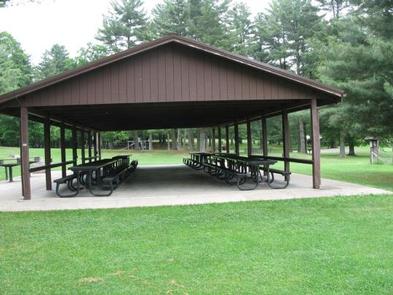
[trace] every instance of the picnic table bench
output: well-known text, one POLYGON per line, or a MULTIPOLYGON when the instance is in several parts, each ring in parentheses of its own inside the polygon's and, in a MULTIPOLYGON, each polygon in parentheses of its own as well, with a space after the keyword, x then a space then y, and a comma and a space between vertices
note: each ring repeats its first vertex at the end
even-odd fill
POLYGON ((56 194, 60 197, 75 197, 83 187, 86 187, 93 196, 110 196, 119 185, 123 181, 133 172, 134 172, 138 165, 138 160, 133 160, 130 164, 129 160, 129 156, 117 156, 110 159, 105 159, 79 165, 69 168, 73 173, 73 174, 55 180, 56 186, 56 194), (62 184, 68 185, 69 193, 61 193, 59 189, 62 184))

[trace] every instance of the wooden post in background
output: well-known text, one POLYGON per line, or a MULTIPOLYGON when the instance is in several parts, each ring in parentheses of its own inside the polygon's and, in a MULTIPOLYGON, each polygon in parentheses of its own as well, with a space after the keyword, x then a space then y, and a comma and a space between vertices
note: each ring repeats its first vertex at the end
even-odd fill
POLYGON ((92 156, 92 135, 90 129, 88 132, 88 150, 89 164, 92 160, 91 158, 92 156))
POLYGON ((72 129, 72 147, 73 161, 73 165, 76 166, 77 164, 77 160, 78 156, 77 151, 77 147, 78 143, 77 138, 77 131, 75 126, 73 126, 72 129))
POLYGON ((93 145, 94 159, 96 162, 98 154, 97 149, 97 133, 95 130, 93 133, 93 145))
POLYGON ((216 129, 214 126, 212 129, 212 150, 214 154, 216 151, 216 129))
POLYGON ((263 156, 266 157, 268 156, 268 146, 267 129, 267 125, 266 118, 262 118, 261 121, 261 147, 263 156))
POLYGON ((45 160, 44 160, 46 168, 45 167, 46 185, 46 189, 48 190, 52 190, 51 173, 51 168, 49 167, 52 161, 51 158, 51 149, 50 128, 50 119, 48 116, 45 118, 44 127, 44 156, 45 160))
POLYGON ((62 121, 60 128, 60 140, 61 158, 61 162, 63 163, 62 168, 62 177, 66 177, 66 163, 65 165, 66 159, 66 155, 65 138, 65 129, 64 124, 62 121))
POLYGON ((234 135, 235 139, 234 137, 235 145, 235 153, 238 157, 240 153, 239 146, 239 134, 238 129, 238 125, 237 121, 234 125, 234 135))
POLYGON ((83 130, 79 131, 81 132, 81 150, 82 164, 85 164, 86 157, 85 156, 85 131, 83 130))
POLYGON ((227 125, 226 124, 225 129, 226 135, 225 133, 226 139, 226 149, 225 149, 228 154, 230 153, 230 149, 229 134, 229 126, 227 125))
MULTIPOLYGON (((282 113, 282 125, 283 145, 283 157, 284 159, 288 159, 289 158, 290 144, 289 122, 288 118, 288 114, 286 110, 285 109, 282 113)), ((288 160, 284 160, 284 167, 284 171, 289 172, 290 170, 290 163, 288 160)))
POLYGON ((98 157, 100 161, 102 158, 101 143, 101 134, 99 131, 97 137, 98 153, 98 157))
POLYGON ((25 106, 21 106, 20 111, 20 156, 22 185, 22 194, 25 200, 30 200, 31 198, 30 173, 29 170, 29 143, 28 120, 28 110, 25 106))
POLYGON ((252 154, 252 136, 251 123, 248 119, 247 121, 247 125, 246 123, 247 129, 247 152, 248 156, 251 156, 252 154))
POLYGON ((319 189, 321 184, 320 161, 320 135, 319 116, 317 104, 317 99, 313 98, 311 101, 311 106, 310 111, 311 115, 312 137, 312 157, 313 163, 312 167, 313 177, 313 189, 319 189))
POLYGON ((222 139, 221 128, 222 127, 218 126, 218 153, 220 153, 221 155, 222 151, 222 139))

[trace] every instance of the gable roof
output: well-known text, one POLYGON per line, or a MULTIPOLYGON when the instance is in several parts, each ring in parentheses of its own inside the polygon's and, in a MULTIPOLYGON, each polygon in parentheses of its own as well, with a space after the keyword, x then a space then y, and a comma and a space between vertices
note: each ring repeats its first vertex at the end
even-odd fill
POLYGON ((47 87, 71 78, 78 76, 96 69, 150 50, 163 45, 171 43, 175 43, 190 47, 237 63, 242 64, 275 76, 286 79, 339 98, 343 97, 344 93, 343 91, 333 87, 327 86, 319 82, 300 76, 288 71, 236 54, 199 42, 189 38, 179 36, 174 34, 171 34, 152 41, 146 42, 129 49, 109 56, 90 63, 81 67, 67 71, 49 78, 39 81, 0 96, 0 103, 4 103, 10 100, 21 97, 47 87))

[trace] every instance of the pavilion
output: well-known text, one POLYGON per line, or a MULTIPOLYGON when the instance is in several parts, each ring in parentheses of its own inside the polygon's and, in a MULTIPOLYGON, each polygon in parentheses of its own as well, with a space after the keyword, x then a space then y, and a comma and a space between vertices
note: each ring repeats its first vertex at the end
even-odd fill
POLYGON ((80 132, 81 141, 88 144, 88 156, 82 148, 82 163, 101 157, 100 131, 109 131, 166 128, 192 128, 201 127, 218 128, 218 151, 221 152, 221 128, 225 128, 228 142, 228 126, 234 126, 235 140, 235 152, 239 154, 238 124, 247 123, 248 154, 252 154, 250 123, 256 120, 261 121, 262 155, 268 157, 266 119, 272 116, 282 115, 283 145, 283 157, 270 157, 284 162, 287 171, 290 162, 298 162, 312 165, 313 187, 318 189, 320 185, 320 139, 318 107, 340 102, 343 95, 342 91, 294 74, 290 72, 189 39, 175 35, 169 35, 159 39, 141 44, 130 49, 110 56, 0 96, 0 113, 20 117, 20 134, 22 193, 25 200, 31 199, 30 172, 45 170, 46 176, 46 189, 52 190, 51 169, 60 166, 65 177, 68 165, 77 164, 77 132, 80 132), (288 113, 309 109, 312 129, 312 160, 289 158, 289 132, 288 113), (44 123, 45 166, 30 168, 29 159, 28 120, 44 123), (61 163, 51 163, 50 136, 50 125, 60 126, 61 163), (65 143, 65 128, 72 129, 73 147, 73 160, 66 160, 65 143))

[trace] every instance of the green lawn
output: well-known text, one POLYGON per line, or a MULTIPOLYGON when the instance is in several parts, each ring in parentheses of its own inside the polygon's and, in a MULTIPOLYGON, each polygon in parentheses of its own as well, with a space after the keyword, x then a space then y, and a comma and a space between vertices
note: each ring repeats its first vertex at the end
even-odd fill
POLYGON ((358 197, 234 203, 211 205, 124 209, 15 213, 0 213, 0 285, 2 294, 272 294, 393 294, 393 203, 391 197, 383 196, 358 197))

